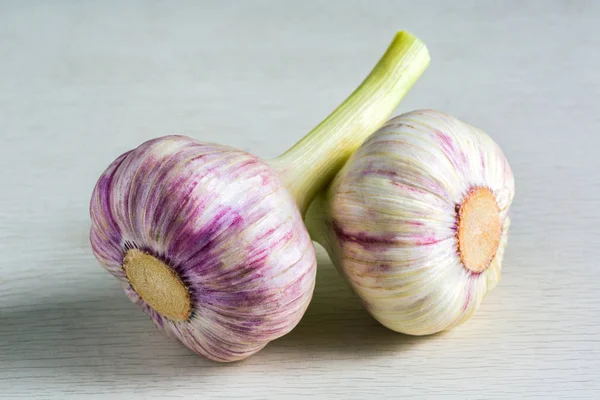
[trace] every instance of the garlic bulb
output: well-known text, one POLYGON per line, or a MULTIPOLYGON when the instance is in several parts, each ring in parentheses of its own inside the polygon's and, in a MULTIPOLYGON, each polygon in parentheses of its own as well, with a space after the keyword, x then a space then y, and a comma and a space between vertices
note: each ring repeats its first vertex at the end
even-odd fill
POLYGON ((369 138, 351 157, 327 189, 316 198, 308 211, 307 222, 311 235, 327 249, 335 264, 361 298, 369 312, 386 327, 399 332, 414 335, 432 334, 455 326, 467 320, 479 306, 485 295, 498 284, 510 220, 508 214, 514 193, 514 179, 509 165, 500 148, 484 132, 443 113, 430 110, 419 110, 393 118, 369 138))
POLYGON ((93 252, 102 265, 123 283, 126 293, 133 302, 139 304, 161 330, 176 338, 196 353, 218 361, 240 360, 257 352, 269 342, 289 332, 300 320, 310 301, 315 283, 316 263, 313 245, 301 218, 315 194, 332 178, 366 134, 380 126, 428 65, 429 57, 426 48, 418 39, 407 33, 399 33, 380 62, 359 88, 333 113, 295 146, 279 158, 267 162, 245 152, 221 145, 201 143, 183 136, 167 136, 149 141, 117 158, 101 176, 92 194, 90 209, 92 224, 90 236, 93 252))

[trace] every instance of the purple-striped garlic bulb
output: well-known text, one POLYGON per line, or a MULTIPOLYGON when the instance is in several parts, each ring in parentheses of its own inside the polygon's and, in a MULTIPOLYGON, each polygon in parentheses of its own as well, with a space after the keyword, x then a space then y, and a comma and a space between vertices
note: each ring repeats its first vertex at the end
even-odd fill
POLYGON ((401 115, 390 120, 367 140, 350 158, 328 188, 319 194, 307 212, 307 222, 311 236, 327 249, 335 265, 362 300, 367 310, 381 323, 392 330, 413 335, 432 334, 455 326, 467 320, 479 306, 485 295, 498 284, 509 225, 509 210, 514 194, 514 179, 510 166, 498 145, 482 131, 443 113, 431 110, 420 110, 401 115))
POLYGON ((377 130, 428 65, 429 55, 423 43, 409 33, 400 32, 383 57, 361 86, 333 113, 302 140, 279 158, 267 162, 243 151, 221 145, 201 143, 184 136, 169 136, 151 140, 115 160, 101 176, 93 192, 90 209, 92 223, 90 236, 93 252, 102 265, 123 283, 127 295, 135 303, 139 304, 161 330, 176 338, 196 353, 218 361, 240 360, 257 352, 269 342, 289 332, 299 321, 309 304, 315 283, 316 263, 314 248, 302 219, 309 202, 332 178, 367 134, 377 130))

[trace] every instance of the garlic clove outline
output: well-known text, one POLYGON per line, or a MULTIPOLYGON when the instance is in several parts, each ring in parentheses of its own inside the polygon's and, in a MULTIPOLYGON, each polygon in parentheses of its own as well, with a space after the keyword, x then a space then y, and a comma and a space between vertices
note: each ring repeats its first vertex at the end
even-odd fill
POLYGON ((510 224, 509 211, 514 195, 514 177, 508 162, 499 146, 484 132, 449 115, 433 110, 417 110, 393 118, 365 141, 351 157, 329 186, 318 195, 307 213, 306 222, 312 237, 326 248, 337 268, 362 300, 367 310, 383 325, 395 331, 413 335, 427 335, 451 328, 467 320, 477 310, 483 299, 498 284, 510 224))
POLYGON ((257 352, 271 341, 289 332, 299 321, 308 306, 315 285, 316 261, 313 245, 302 219, 311 199, 336 173, 364 137, 382 124, 429 64, 429 55, 423 43, 411 34, 400 32, 371 73, 345 102, 295 146, 278 158, 267 162, 245 152, 224 145, 202 143, 187 137, 175 135, 150 140, 117 158, 100 177, 94 189, 90 205, 91 225, 90 238, 93 252, 104 268, 122 282, 127 296, 147 313, 159 329, 180 341, 197 354, 222 362, 241 360, 257 352))

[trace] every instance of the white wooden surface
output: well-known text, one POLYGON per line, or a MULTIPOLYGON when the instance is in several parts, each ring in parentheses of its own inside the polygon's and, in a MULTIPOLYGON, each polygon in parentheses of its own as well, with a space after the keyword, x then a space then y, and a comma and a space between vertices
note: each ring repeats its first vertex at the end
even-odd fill
POLYGON ((600 398, 600 244, 600 187, 598 150, 600 146, 600 5, 593 1, 554 1, 452 2, 257 2, 225 5, 195 2, 40 2, 2 1, 0 11, 0 398, 109 398, 399 398, 403 396, 473 398, 600 398), (429 45, 433 63, 398 111, 427 107, 449 112, 488 131, 504 149, 514 169, 518 190, 512 212, 513 222, 502 282, 471 321, 451 332, 424 338, 406 337, 384 329, 370 318, 321 252, 316 294, 307 314, 297 329, 244 362, 222 366, 199 358, 174 341, 164 338, 95 261, 88 245, 88 199, 97 177, 115 156, 149 138, 175 132, 236 146, 271 158, 298 139, 342 100, 366 75, 398 28, 411 30, 429 45))

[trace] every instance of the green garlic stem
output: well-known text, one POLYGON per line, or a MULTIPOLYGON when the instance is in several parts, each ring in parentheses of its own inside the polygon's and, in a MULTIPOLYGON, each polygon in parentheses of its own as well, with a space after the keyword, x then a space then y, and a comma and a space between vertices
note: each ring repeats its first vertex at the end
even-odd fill
POLYGON ((429 65, 430 58, 429 53, 424 43, 410 33, 402 31, 397 33, 386 52, 363 82, 339 107, 295 145, 279 157, 270 161, 271 165, 277 170, 296 201, 300 211, 304 215, 312 199, 338 172, 352 153, 362 144, 367 137, 375 131, 386 121, 402 99, 429 65))
POLYGON ((309 206, 305 214, 304 219, 305 225, 312 240, 323 246, 328 253, 334 250, 333 246, 335 243, 329 239, 331 239, 330 235, 332 231, 331 220, 328 207, 328 190, 320 190, 317 194, 309 206))

